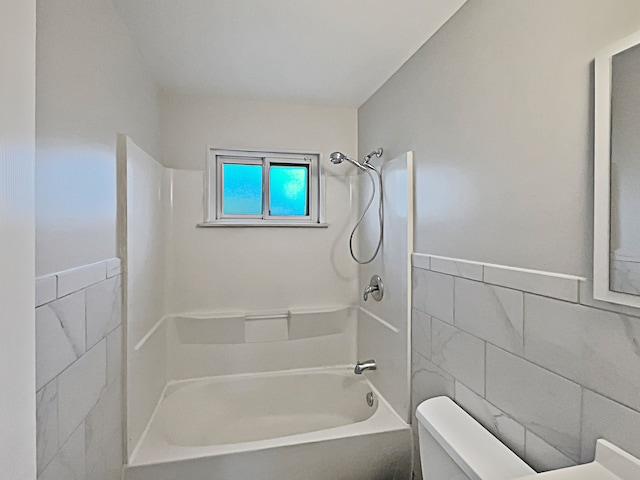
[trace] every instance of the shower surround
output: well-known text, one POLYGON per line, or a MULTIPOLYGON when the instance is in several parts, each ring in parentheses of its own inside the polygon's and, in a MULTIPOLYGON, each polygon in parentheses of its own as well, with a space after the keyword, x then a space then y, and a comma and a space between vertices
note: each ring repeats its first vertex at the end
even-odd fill
MULTIPOLYGON (((318 442, 327 442, 325 461, 312 448, 290 472, 297 472, 314 459, 322 464, 329 458, 338 459, 341 452, 377 441, 385 442, 388 455, 382 463, 371 457, 367 468, 357 468, 361 475, 393 473, 398 478, 408 478, 411 435, 408 425, 408 326, 406 285, 409 277, 409 244, 398 250, 405 260, 398 283, 389 269, 392 284, 389 302, 405 302, 404 316, 381 311, 391 322, 354 305, 355 267, 348 259, 348 227, 355 215, 347 208, 358 189, 358 178, 324 174, 325 206, 328 229, 258 229, 248 236, 246 229, 196 228, 202 220, 202 172, 165 168, 124 136, 120 138, 118 172, 120 253, 124 261, 125 309, 127 321, 127 479, 157 478, 164 467, 184 478, 205 479, 253 452, 253 460, 241 462, 255 475, 266 467, 260 461, 274 442, 282 448, 272 462, 285 463, 318 442), (208 391, 212 396, 204 403, 226 411, 231 405, 217 404, 213 385, 227 393, 255 376, 267 375, 264 398, 279 394, 278 383, 300 369, 311 369, 306 375, 321 382, 338 370, 341 381, 334 384, 332 401, 345 407, 328 415, 342 420, 318 423, 323 414, 315 409, 297 417, 300 425, 291 433, 256 432, 262 438, 274 437, 268 443, 249 439, 212 448, 202 445, 188 449, 180 440, 175 446, 158 444, 159 434, 169 404, 179 401, 187 411, 208 391), (352 383, 360 385, 359 405, 366 405, 366 393, 373 392, 377 407, 372 417, 348 414, 349 407, 341 399, 352 383), (352 370, 358 358, 381 345, 394 351, 378 351, 383 362, 381 370, 357 377, 352 370), (282 273, 269 275, 269 266, 257 276, 246 271, 247 258, 256 255, 267 265, 288 265, 291 288, 284 288, 282 273), (389 381, 396 372, 404 372, 399 393, 389 381), (222 251, 219 239, 235 238, 232 250, 222 251), (378 327, 391 330, 391 338, 381 334, 378 327), (204 388, 181 388, 191 382, 204 388), (262 237, 270 238, 262 248, 258 239, 262 237), (318 424, 310 430, 306 424, 318 424)), ((290 396, 272 404, 281 410, 268 414, 283 419, 300 409, 295 400, 313 391, 296 383, 289 388, 290 396)), ((388 175, 398 187, 404 178, 402 190, 389 190, 408 201, 407 161, 403 159, 404 176, 388 175)), ((403 206, 395 228, 406 228, 407 206, 403 206)), ((343 472, 350 471, 345 457, 343 472)), ((188 428, 189 421, 175 428, 188 428)))

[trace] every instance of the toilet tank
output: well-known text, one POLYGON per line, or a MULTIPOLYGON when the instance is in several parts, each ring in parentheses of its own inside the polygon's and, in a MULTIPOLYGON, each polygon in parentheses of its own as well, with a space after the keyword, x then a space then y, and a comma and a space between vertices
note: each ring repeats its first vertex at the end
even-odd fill
POLYGON ((446 397, 436 397, 422 402, 418 407, 416 413, 419 431, 420 456, 424 480, 508 480, 536 473, 535 471, 518 457, 496 438, 450 399, 446 397))

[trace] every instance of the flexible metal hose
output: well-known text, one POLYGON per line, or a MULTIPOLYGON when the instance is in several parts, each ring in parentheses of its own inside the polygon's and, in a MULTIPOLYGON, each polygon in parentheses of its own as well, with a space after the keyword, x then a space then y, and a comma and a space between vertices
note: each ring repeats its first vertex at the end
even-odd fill
POLYGON ((361 165, 367 169, 362 168, 369 176, 372 183, 372 191, 368 202, 352 231, 349 240, 350 253, 352 257, 357 263, 362 265, 370 263, 375 259, 382 245, 384 228, 383 185, 381 172, 367 162, 366 162, 361 165), (375 197, 375 183, 376 183, 370 170, 373 170, 378 176, 379 205, 378 214, 380 228, 379 229, 379 236, 376 248, 372 256, 367 260, 360 260, 355 254, 353 248, 353 239, 357 229, 363 220, 375 197))

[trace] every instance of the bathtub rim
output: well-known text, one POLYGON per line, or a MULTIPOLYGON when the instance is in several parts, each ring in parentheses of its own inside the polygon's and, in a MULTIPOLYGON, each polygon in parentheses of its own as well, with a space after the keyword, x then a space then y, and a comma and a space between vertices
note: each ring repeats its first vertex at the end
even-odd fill
POLYGON ((266 378, 278 376, 292 376, 304 374, 323 373, 334 373, 345 376, 352 372, 353 365, 336 365, 334 366, 318 367, 262 372, 200 377, 167 381, 157 402, 153 412, 138 442, 123 468, 129 468, 168 463, 247 452, 264 450, 300 444, 309 444, 341 438, 350 438, 358 436, 409 429, 412 427, 400 417, 367 377, 363 374, 363 380, 376 395, 377 403, 376 411, 369 417, 362 421, 336 427, 273 438, 228 444, 201 446, 182 446, 170 445, 170 449, 174 451, 191 451, 193 454, 178 457, 172 456, 166 459, 151 461, 137 461, 141 448, 148 436, 159 409, 169 390, 177 385, 210 380, 222 381, 241 378, 266 378))

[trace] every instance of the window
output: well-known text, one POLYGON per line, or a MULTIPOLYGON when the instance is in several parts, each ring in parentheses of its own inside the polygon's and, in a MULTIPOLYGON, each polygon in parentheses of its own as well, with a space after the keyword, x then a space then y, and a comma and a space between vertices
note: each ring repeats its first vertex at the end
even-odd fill
POLYGON ((320 216, 320 178, 318 154, 304 154, 219 150, 211 149, 207 161, 205 200, 206 211, 203 226, 301 226, 322 226, 320 216))

